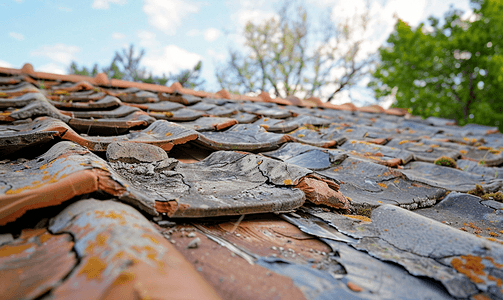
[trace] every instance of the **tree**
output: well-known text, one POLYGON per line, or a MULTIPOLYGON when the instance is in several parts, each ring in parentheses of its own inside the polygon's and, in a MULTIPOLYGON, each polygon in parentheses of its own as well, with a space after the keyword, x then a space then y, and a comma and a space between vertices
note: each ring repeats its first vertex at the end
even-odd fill
POLYGON ((135 53, 134 45, 132 43, 129 48, 123 48, 120 52, 116 50, 114 57, 111 62, 109 67, 99 68, 97 64, 94 65, 91 71, 84 66, 80 69, 76 62, 72 62, 69 68, 69 73, 74 74, 88 76, 96 76, 99 72, 100 68, 109 78, 148 83, 163 85, 176 81, 180 82, 183 87, 194 89, 203 85, 205 81, 200 79, 200 75, 202 67, 202 62, 200 61, 195 65, 193 69, 182 70, 175 74, 155 76, 145 68, 141 66, 141 60, 145 54, 144 49, 141 49, 139 53, 135 53))
POLYGON ((307 96, 321 96, 323 88, 333 88, 327 95, 330 101, 335 94, 349 87, 368 70, 368 66, 371 60, 361 58, 361 47, 362 39, 357 38, 358 34, 365 33, 369 18, 368 10, 353 17, 335 21, 331 19, 323 23, 330 24, 320 35, 311 28, 306 9, 300 5, 296 7, 290 3, 285 2, 278 15, 260 24, 248 22, 244 29, 245 47, 247 52, 243 54, 235 50, 229 50, 229 60, 225 66, 217 70, 216 75, 218 81, 223 88, 233 92, 243 93, 272 90, 273 95, 284 97, 301 93, 307 96))
POLYGON ((425 117, 433 116, 456 119, 460 125, 474 123, 503 127, 503 103, 500 92, 503 88, 503 14, 503 3, 499 0, 472 0, 473 14, 467 21, 461 18, 463 12, 452 9, 448 12, 442 26, 437 18, 429 18, 430 26, 420 24, 416 29, 398 19, 394 31, 387 40, 387 44, 379 49, 380 62, 369 85, 374 89, 378 98, 395 94, 396 100, 395 107, 408 108, 414 114, 425 117))

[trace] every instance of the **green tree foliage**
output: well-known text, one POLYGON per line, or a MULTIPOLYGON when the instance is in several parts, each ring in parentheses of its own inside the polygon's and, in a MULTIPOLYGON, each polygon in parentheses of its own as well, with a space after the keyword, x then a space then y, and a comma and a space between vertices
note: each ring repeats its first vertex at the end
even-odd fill
POLYGON ((153 76, 151 72, 141 66, 141 60, 146 53, 143 49, 137 54, 132 43, 129 48, 125 48, 120 51, 116 51, 113 59, 108 67, 100 68, 95 64, 91 70, 83 66, 79 68, 76 62, 72 62, 69 68, 69 73, 74 74, 94 77, 99 73, 99 69, 106 74, 109 78, 148 83, 163 85, 171 84, 173 82, 179 82, 184 87, 194 89, 202 86, 205 81, 200 78, 202 66, 201 60, 195 65, 193 69, 181 70, 180 73, 160 76, 153 76))
POLYGON ((302 5, 297 6, 285 2, 278 15, 259 24, 248 22, 244 29, 243 34, 245 41, 245 54, 235 50, 229 50, 229 59, 226 65, 217 70, 216 75, 221 87, 232 92, 243 93, 262 91, 268 92, 272 90, 276 96, 286 97, 300 92, 308 96, 319 96, 322 88, 333 87, 328 95, 329 101, 337 93, 350 86, 366 72, 371 59, 362 59, 358 57, 362 50, 361 45, 362 40, 356 36, 366 31, 369 17, 368 10, 361 14, 337 21, 337 26, 332 18, 321 23, 326 24, 324 30, 318 31, 311 28, 306 9, 302 5))
POLYGON ((472 0, 474 14, 466 21, 461 18, 463 12, 451 9, 446 15, 442 26, 436 18, 429 18, 431 27, 421 24, 415 29, 398 19, 394 31, 387 40, 387 44, 379 49, 380 62, 369 85, 373 88, 378 98, 392 95, 396 97, 395 107, 408 108, 413 114, 425 117, 433 116, 456 119, 460 125, 472 123, 503 127, 503 63, 503 0, 472 0))

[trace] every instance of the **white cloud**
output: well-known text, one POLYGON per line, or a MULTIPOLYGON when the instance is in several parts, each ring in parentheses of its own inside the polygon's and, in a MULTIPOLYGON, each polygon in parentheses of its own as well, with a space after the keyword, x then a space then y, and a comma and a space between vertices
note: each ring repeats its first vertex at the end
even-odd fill
POLYGON ((127 3, 127 0, 94 0, 94 1, 91 6, 94 9, 109 9, 111 3, 121 5, 125 5, 123 4, 127 3))
POLYGON ((245 25, 250 21, 255 24, 260 24, 262 21, 272 19, 270 18, 275 18, 279 19, 278 14, 272 11, 268 11, 257 9, 251 9, 243 8, 238 10, 238 11, 231 15, 231 20, 235 22, 240 28, 244 28, 245 25))
POLYGON ((173 73, 183 69, 187 69, 192 68, 196 65, 198 61, 203 60, 202 56, 198 54, 189 52, 186 50, 174 45, 170 45, 164 47, 161 54, 157 55, 153 54, 149 55, 148 52, 145 58, 144 56, 143 62, 146 67, 152 71, 154 75, 159 75, 173 73))
POLYGON ((0 67, 9 68, 13 68, 13 65, 5 61, 1 60, 0 61, 0 67))
POLYGON ((13 0, 18 3, 22 3, 23 0, 13 0))
POLYGON ((60 44, 53 45, 46 45, 42 46, 38 49, 30 52, 30 56, 42 56, 51 59, 54 63, 58 63, 62 64, 69 65, 75 58, 74 54, 80 51, 79 47, 75 46, 60 44))
POLYGON ((147 47, 152 47, 158 45, 158 40, 157 42, 155 33, 147 31, 139 31, 137 35, 140 40, 140 46, 147 47))
POLYGON ((207 52, 208 55, 212 58, 218 62, 224 61, 226 58, 226 54, 221 52, 217 52, 212 49, 208 49, 207 52))
POLYGON ((9 35, 10 37, 15 39, 19 41, 25 40, 24 39, 24 35, 20 33, 14 32, 10 32, 9 35))
POLYGON ((168 35, 172 35, 176 34, 176 30, 181 24, 184 17, 191 13, 197 13, 199 10, 199 6, 182 0, 146 0, 142 10, 147 14, 149 23, 156 28, 168 35))
POLYGON ((212 42, 216 40, 221 35, 221 31, 215 28, 209 28, 205 30, 204 35, 204 39, 209 42, 212 42))
POLYGON ((119 32, 116 32, 112 33, 112 38, 117 40, 124 39, 126 37, 125 34, 119 32))
POLYGON ((193 30, 189 30, 187 33, 187 35, 192 37, 200 35, 200 31, 196 29, 191 29, 193 30))
POLYGON ((43 72, 59 74, 63 74, 63 75, 67 73, 65 69, 65 68, 60 65, 54 63, 50 63, 43 65, 39 68, 35 68, 35 70, 39 72, 43 72))

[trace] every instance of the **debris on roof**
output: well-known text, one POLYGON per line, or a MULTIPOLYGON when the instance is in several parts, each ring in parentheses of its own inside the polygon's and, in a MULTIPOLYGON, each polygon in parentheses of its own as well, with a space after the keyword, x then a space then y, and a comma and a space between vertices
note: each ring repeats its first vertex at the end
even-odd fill
POLYGON ((359 108, 350 103, 343 105, 324 104, 320 99, 272 98, 264 92, 256 97, 236 95, 223 90, 215 93, 189 90, 176 83, 170 87, 112 79, 103 74, 92 77, 35 72, 28 63, 21 69, 0 68, 0 282, 0 293, 4 299, 89 298, 119 299, 148 298, 171 299, 328 299, 503 299, 503 136, 496 128, 472 124, 459 128, 452 120, 437 118, 420 119, 399 108, 384 109, 376 105, 359 108))

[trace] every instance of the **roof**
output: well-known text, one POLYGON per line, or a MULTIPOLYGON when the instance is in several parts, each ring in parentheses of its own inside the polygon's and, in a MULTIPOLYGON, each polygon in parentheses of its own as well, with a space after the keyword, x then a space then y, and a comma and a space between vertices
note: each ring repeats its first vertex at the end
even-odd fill
POLYGON ((0 293, 4 299, 76 298, 263 299, 313 299, 336 298, 400 299, 503 298, 503 136, 496 128, 472 124, 459 127, 451 120, 436 118, 421 119, 401 109, 324 104, 319 99, 273 98, 264 93, 256 97, 231 94, 224 90, 214 93, 186 89, 175 83, 169 87, 111 79, 102 74, 92 77, 35 72, 29 63, 21 69, 0 68, 0 293))

